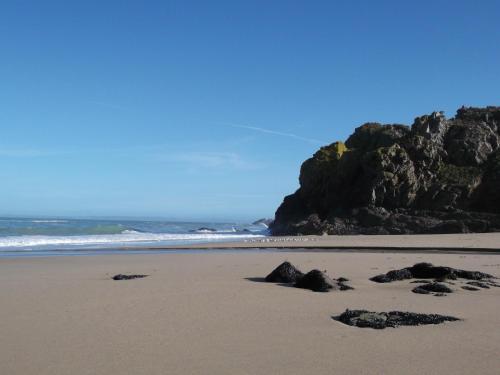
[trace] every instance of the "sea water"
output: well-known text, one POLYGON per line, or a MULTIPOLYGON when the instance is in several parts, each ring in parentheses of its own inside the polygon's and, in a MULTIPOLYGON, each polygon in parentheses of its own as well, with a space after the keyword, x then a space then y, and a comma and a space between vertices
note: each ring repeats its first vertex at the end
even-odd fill
POLYGON ((142 248, 159 247, 169 245, 182 245, 220 241, 237 241, 262 237, 268 234, 267 226, 260 224, 201 222, 183 222, 156 220, 118 220, 55 218, 0 218, 0 256, 81 255, 92 253, 106 253, 138 250, 142 248))

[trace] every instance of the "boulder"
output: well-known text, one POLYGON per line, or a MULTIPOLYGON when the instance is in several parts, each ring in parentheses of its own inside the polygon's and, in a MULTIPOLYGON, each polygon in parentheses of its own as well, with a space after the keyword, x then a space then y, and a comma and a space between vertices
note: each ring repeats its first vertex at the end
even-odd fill
POLYGON ((452 279, 456 279, 455 271, 459 271, 449 267, 435 266, 430 263, 421 262, 423 263, 418 263, 409 268, 408 268, 413 278, 419 278, 424 279, 428 278, 441 279, 449 278, 452 279))
POLYGON ((291 262, 286 261, 281 264, 268 275, 266 276, 265 280, 266 282, 281 283, 296 283, 299 279, 303 277, 303 273, 290 263, 291 262))
POLYGON ((329 277, 326 273, 316 269, 311 271, 306 274, 296 282, 294 286, 298 288, 309 289, 313 291, 320 292, 327 292, 331 290, 339 290, 340 288, 338 284, 329 277))

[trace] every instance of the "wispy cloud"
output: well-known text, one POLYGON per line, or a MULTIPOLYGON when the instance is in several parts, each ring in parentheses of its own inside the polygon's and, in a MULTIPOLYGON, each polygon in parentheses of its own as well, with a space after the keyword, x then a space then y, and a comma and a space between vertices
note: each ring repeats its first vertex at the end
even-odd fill
POLYGON ((60 155, 62 152, 43 150, 34 149, 12 148, 0 148, 0 156, 6 157, 19 158, 27 158, 40 157, 60 155))
POLYGON ((191 166, 202 168, 220 169, 224 168, 241 169, 255 169, 260 167, 260 165, 254 162, 244 160, 239 154, 230 152, 181 152, 183 153, 169 154, 156 154, 155 157, 158 160, 168 162, 174 162, 188 164, 191 166))
POLYGON ((60 156, 94 154, 102 154, 118 156, 127 156, 133 153, 140 154, 162 149, 166 147, 166 145, 142 145, 119 147, 93 148, 54 149, 34 148, 12 147, 4 147, 0 145, 0 157, 23 158, 52 157, 60 156))
POLYGON ((229 126, 236 128, 246 129, 262 133, 291 138, 302 141, 315 144, 323 144, 320 140, 300 136, 293 133, 283 132, 273 130, 259 127, 245 125, 237 124, 229 124, 229 126))

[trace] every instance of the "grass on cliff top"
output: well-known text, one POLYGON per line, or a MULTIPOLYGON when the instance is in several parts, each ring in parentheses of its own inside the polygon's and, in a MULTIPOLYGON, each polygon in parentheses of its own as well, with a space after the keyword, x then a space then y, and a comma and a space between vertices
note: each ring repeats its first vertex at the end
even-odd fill
POLYGON ((346 151, 349 151, 347 147, 344 143, 339 141, 340 142, 335 142, 330 145, 322 147, 315 153, 314 157, 322 161, 328 162, 334 160, 339 160, 346 151))

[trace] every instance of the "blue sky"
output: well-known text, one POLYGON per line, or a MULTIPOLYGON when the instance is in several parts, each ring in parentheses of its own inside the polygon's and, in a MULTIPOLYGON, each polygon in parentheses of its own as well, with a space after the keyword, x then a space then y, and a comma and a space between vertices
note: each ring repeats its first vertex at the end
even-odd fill
POLYGON ((356 126, 368 121, 410 124, 415 116, 443 109, 450 117, 460 105, 500 105, 500 1, 489 1, 295 1, 2 1, 0 10, 0 215, 128 216, 158 216, 176 219, 249 219, 272 215, 284 196, 297 189, 300 164, 321 145, 346 138, 356 126))

